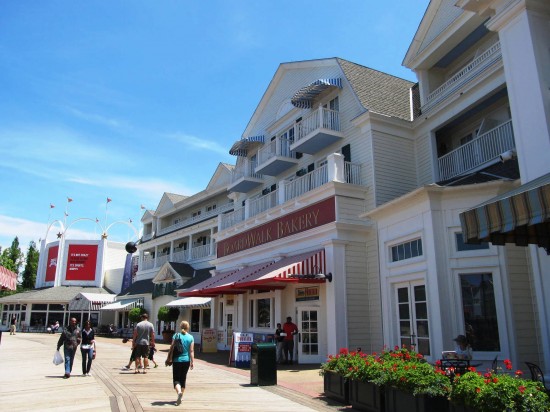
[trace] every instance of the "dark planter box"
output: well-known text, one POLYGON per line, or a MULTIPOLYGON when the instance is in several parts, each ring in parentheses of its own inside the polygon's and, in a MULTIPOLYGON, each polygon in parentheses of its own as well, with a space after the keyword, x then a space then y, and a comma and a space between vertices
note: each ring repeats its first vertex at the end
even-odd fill
POLYGON ((339 374, 334 372, 327 371, 324 375, 324 392, 327 397, 338 401, 347 405, 349 404, 349 384, 348 380, 339 374))
POLYGON ((476 412, 476 409, 473 408, 468 406, 462 405, 456 405, 451 402, 449 402, 449 412, 476 412))
POLYGON ((430 397, 425 395, 413 396, 412 394, 393 388, 389 387, 385 389, 385 412, 401 412, 405 411, 410 412, 444 412, 449 411, 449 401, 443 397, 430 397))
POLYGON ((364 382, 353 380, 349 380, 349 401, 353 408, 360 411, 373 412, 385 412, 384 397, 384 388, 369 382, 364 382))

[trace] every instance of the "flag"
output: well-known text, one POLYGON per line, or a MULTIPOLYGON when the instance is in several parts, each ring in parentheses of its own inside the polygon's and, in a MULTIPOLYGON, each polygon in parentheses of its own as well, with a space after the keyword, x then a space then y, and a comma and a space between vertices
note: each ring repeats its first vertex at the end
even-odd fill
POLYGON ((95 220, 97 224, 99 221, 99 219, 97 218, 95 220))
POLYGON ((50 203, 50 208, 55 208, 55 205, 50 203))
POLYGON ((67 198, 68 203, 72 202, 74 200, 72 198, 68 197, 67 198))
POLYGON ((107 204, 108 203, 112 201, 112 199, 107 197, 106 202, 107 200, 107 204))
POLYGON ((130 217, 129 222, 130 223, 132 223, 132 219, 130 217))
POLYGON ((68 217, 69 216, 68 212, 64 212, 65 216, 68 217))
POLYGON ((143 210, 146 209, 144 205, 142 205, 139 207, 143 210))

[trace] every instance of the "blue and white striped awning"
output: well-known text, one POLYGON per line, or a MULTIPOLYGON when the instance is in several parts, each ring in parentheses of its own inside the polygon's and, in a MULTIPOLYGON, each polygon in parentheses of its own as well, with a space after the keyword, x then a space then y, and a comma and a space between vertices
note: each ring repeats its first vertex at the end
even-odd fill
POLYGON ((260 135, 258 136, 253 136, 241 139, 234 143, 229 152, 232 155, 246 157, 250 149, 257 145, 264 144, 264 135, 260 135))
POLYGON ((319 79, 302 88, 297 92, 294 95, 291 100, 291 102, 295 107, 300 108, 312 108, 312 102, 320 93, 329 88, 333 87, 342 88, 341 78, 331 78, 329 79, 319 79))

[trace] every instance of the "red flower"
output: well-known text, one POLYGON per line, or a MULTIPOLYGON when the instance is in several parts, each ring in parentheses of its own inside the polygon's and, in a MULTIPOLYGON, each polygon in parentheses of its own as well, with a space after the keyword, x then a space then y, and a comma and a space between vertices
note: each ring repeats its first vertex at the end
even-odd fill
POLYGON ((526 389, 525 386, 522 385, 518 387, 518 388, 520 392, 520 393, 524 393, 525 389, 526 389))
POLYGON ((340 348, 340 349, 339 353, 343 355, 347 355, 349 352, 347 348, 340 348))
POLYGON ((507 370, 511 370, 512 368, 512 362, 508 359, 506 359, 502 362, 504 363, 507 370))
POLYGON ((476 389, 476 393, 480 393, 481 391, 481 390, 478 386, 476 389))
POLYGON ((520 376, 524 374, 523 373, 521 370, 517 370, 515 373, 516 376, 520 376))
POLYGON ((492 380, 493 383, 497 383, 498 382, 498 378, 494 377, 492 380))

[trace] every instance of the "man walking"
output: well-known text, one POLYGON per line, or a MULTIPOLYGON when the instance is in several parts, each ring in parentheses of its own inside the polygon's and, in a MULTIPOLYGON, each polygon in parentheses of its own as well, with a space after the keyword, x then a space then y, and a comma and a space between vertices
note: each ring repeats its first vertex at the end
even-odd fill
MULTIPOLYGON (((154 325, 148 321, 148 314, 144 312, 141 316, 141 321, 137 324, 133 334, 133 349, 135 349, 135 364, 136 366, 135 373, 139 373, 139 369, 142 365, 142 358, 148 359, 150 346, 155 344, 154 325)), ((146 374, 145 364, 143 364, 143 373, 146 374)))
POLYGON ((10 327, 10 335, 15 335, 16 333, 16 317, 15 315, 11 318, 10 327))
POLYGON ((283 330, 285 334, 283 342, 283 348, 286 359, 287 364, 293 364, 294 342, 294 337, 298 332, 297 325, 294 324, 291 317, 287 317, 287 319, 283 326, 283 330))
POLYGON ((64 351, 65 365, 65 372, 64 379, 70 378, 71 370, 72 372, 73 363, 76 351, 81 341, 81 332, 77 325, 77 321, 76 318, 71 318, 69 326, 63 329, 57 344, 57 350, 59 350, 63 344, 64 351))

